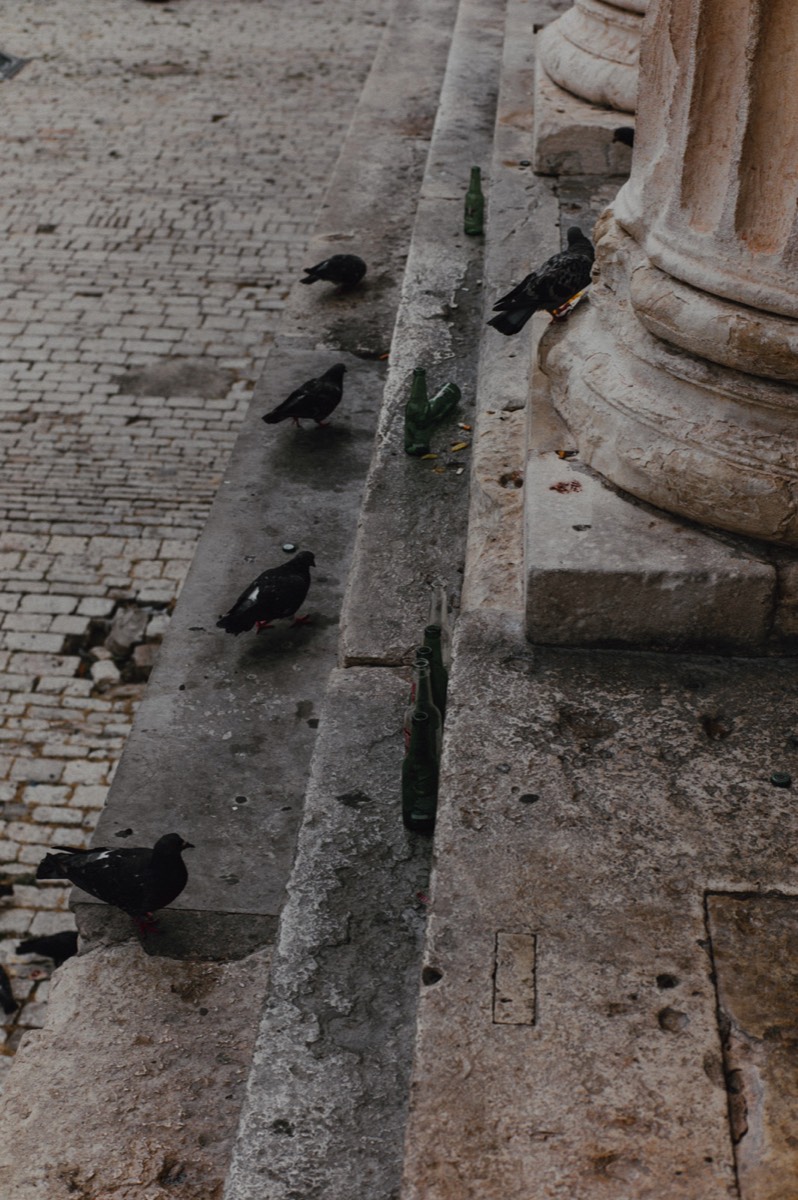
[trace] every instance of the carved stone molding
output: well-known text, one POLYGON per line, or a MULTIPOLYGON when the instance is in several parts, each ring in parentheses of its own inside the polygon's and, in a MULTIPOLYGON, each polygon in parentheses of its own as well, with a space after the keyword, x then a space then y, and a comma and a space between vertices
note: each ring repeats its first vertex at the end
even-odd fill
POLYGON ((539 37, 538 52, 540 61, 549 76, 559 87, 584 101, 633 114, 636 108, 638 61, 642 20, 648 6, 647 0, 576 0, 573 8, 544 29, 539 37))

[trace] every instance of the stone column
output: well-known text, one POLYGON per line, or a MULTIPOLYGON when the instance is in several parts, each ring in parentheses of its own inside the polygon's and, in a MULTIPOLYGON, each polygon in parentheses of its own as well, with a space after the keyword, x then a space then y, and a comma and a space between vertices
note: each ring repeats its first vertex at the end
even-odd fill
POLYGON ((544 174, 586 174, 627 171, 630 159, 628 149, 612 142, 613 131, 619 126, 633 126, 637 97, 638 59, 643 18, 649 6, 649 0, 576 0, 571 10, 543 29, 538 38, 535 110, 535 170, 544 174))
POLYGON ((798 545, 798 102, 798 4, 793 0, 655 0, 653 19, 643 45, 635 159, 631 177, 596 226, 597 276, 589 300, 562 327, 548 330, 541 344, 541 363, 551 382, 555 403, 571 427, 583 458, 620 487, 662 508, 720 528, 789 545, 798 545))

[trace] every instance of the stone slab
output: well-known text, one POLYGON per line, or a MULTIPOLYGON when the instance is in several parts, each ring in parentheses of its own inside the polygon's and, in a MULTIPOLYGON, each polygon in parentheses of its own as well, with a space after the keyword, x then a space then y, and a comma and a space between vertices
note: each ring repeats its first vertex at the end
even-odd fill
POLYGON ((631 169, 632 149, 612 140, 615 129, 624 126, 635 128, 635 115, 601 107, 578 98, 557 85, 538 62, 534 83, 534 170, 540 174, 556 176, 589 175, 626 177, 631 169))
MULTIPOLYGON (((632 1200, 725 1200, 736 1193, 736 1175, 705 911, 708 891, 795 893, 798 882, 798 815, 789 790, 773 787, 770 773, 798 769, 793 741, 795 661, 531 648, 514 616, 485 611, 461 615, 456 634, 446 743, 408 1129, 402 1200, 528 1200, 529 1196, 593 1200, 600 1194, 632 1200), (496 1020, 494 971, 498 935, 535 945, 536 1021, 509 1025, 496 1020)), ((769 1153, 753 1140, 752 1153, 769 1153)))
POLYGON ((375 396, 381 392, 384 366, 337 353, 276 348, 260 383, 213 506, 93 839, 97 845, 144 844, 173 829, 191 841, 189 885, 174 906, 178 909, 277 915, 292 856, 322 699, 337 652, 338 618, 376 419, 375 396), (304 611, 312 624, 295 628, 281 621, 271 630, 231 637, 214 624, 258 572, 285 560, 284 541, 315 552, 317 565, 304 611), (347 364, 344 398, 328 428, 263 425, 261 415, 298 385, 340 359, 347 364))
MULTIPOLYGON (((460 5, 407 262, 375 452, 364 495, 355 556, 342 619, 342 662, 393 664, 408 660, 427 619, 430 584, 443 583, 455 604, 459 596, 463 566, 468 493, 468 465, 471 439, 458 423, 471 424, 481 314, 482 238, 463 235, 463 204, 471 165, 486 166, 490 153, 501 50, 502 16, 488 0, 460 5), (460 386, 463 400, 453 416, 434 431, 432 441, 435 460, 409 458, 403 451, 404 410, 413 366, 427 366, 430 395, 449 380, 460 386), (470 444, 461 452, 450 451, 460 440, 470 444)), ((489 196, 492 181, 486 177, 483 186, 489 196)))
POLYGON ((526 522, 526 622, 530 641, 562 645, 631 645, 672 648, 757 650, 765 645, 770 630, 776 574, 773 566, 742 547, 733 547, 699 527, 617 493, 575 456, 561 460, 559 453, 572 453, 574 440, 550 408, 544 376, 536 372, 525 484, 526 522))
POLYGON ((164 1200, 175 1195, 187 1200, 210 1200, 220 1197, 243 1094, 258 1018, 267 986, 269 951, 262 951, 235 963, 174 962, 148 958, 138 946, 104 948, 69 960, 53 975, 46 1026, 25 1037, 4 1088, 2 1131, 0 1135, 0 1195, 18 1200, 110 1200, 164 1200))
POLYGON ((270 995, 263 1016, 247 1091, 247 1098, 225 1195, 226 1200, 323 1200, 397 1196, 431 846, 429 839, 407 833, 402 826, 399 784, 403 746, 401 726, 409 685, 399 672, 378 668, 352 668, 333 672, 320 728, 297 853, 275 947, 270 995))

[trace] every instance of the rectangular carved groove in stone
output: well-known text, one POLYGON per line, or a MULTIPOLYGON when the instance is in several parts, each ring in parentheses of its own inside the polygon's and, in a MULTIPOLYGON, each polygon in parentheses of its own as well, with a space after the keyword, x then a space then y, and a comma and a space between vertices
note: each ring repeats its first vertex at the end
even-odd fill
POLYGON ((496 935, 495 950, 493 1002, 493 1022, 499 1024, 522 1025, 534 1025, 536 1021, 536 990, 535 981, 536 959, 536 936, 524 933, 499 931, 496 935))
POLYGON ((798 1194, 798 957, 798 896, 709 893, 706 897, 706 917, 714 968, 725 1077, 729 1096, 730 1129, 734 1147, 741 1200, 785 1200, 798 1194))

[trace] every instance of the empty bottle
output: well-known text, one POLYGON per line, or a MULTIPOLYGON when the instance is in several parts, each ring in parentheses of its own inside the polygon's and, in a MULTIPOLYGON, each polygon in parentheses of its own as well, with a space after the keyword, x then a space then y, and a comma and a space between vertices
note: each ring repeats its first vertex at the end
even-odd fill
POLYGON ((428 658, 420 656, 416 659, 413 690, 411 694, 411 703, 405 711, 403 730, 405 743, 405 754, 409 749, 413 715, 424 711, 430 718, 435 736, 436 753, 440 760, 442 744, 442 718, 439 710, 434 703, 432 695, 430 662, 428 658))
POLYGON ((408 455, 420 456, 429 452, 429 438, 427 430, 429 423, 429 406, 428 402, 425 369, 416 367, 413 372, 410 395, 405 407, 404 449, 408 455))
POLYGON ((410 746, 402 764, 401 782, 402 816, 405 827, 412 831, 422 833, 433 833, 438 795, 439 769, 434 738, 434 732, 429 714, 425 712, 414 712, 411 722, 410 746))
POLYGON ((481 169, 475 166, 471 168, 469 185, 465 196, 464 215, 464 232, 468 235, 482 235, 484 228, 484 198, 481 187, 481 169))
POLYGON ((455 383, 447 383, 428 401, 429 422, 435 423, 443 420, 457 405, 461 397, 461 391, 455 383))

